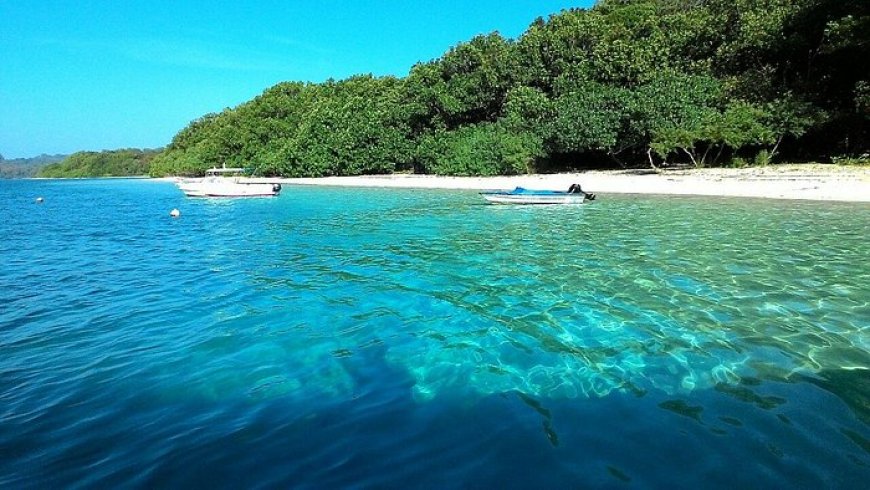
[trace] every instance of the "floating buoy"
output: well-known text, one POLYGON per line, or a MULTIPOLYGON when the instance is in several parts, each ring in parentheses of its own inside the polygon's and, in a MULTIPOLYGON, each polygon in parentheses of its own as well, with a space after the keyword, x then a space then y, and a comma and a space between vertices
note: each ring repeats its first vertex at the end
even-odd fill
POLYGON ((180 215, 180 211, 177 209, 172 209, 169 214, 172 217, 179 217, 180 215))
POLYGON ((42 197, 37 197, 36 199, 36 203, 40 204, 44 202, 44 198, 42 197))

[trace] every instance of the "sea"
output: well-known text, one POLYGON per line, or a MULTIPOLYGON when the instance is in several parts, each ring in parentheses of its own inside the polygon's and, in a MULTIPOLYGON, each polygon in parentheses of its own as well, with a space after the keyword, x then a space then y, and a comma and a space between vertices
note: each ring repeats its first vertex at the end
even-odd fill
POLYGON ((493 206, 472 191, 285 186, 280 197, 226 200, 186 198, 170 181, 112 180, 0 180, 0 488, 866 488, 870 475, 870 213, 869 204, 731 198, 603 195, 590 204, 569 206, 493 206))

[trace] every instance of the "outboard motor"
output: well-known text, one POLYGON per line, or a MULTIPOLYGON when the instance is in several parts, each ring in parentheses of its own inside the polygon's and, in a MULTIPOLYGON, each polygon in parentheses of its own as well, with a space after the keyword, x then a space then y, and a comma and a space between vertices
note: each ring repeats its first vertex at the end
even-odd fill
POLYGON ((591 201, 596 199, 596 195, 593 193, 588 193, 582 190, 581 186, 574 182, 569 188, 567 192, 570 194, 583 194, 586 199, 591 201))

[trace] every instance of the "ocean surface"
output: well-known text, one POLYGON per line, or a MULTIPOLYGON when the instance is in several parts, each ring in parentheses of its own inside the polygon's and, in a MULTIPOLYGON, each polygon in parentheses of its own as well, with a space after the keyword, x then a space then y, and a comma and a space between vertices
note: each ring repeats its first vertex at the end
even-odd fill
POLYGON ((585 206, 520 207, 487 205, 475 192, 286 187, 279 198, 240 200, 188 200, 171 183, 143 180, 0 181, 0 488, 114 487, 285 488, 866 488, 870 467, 870 205, 719 198, 605 195, 585 206))

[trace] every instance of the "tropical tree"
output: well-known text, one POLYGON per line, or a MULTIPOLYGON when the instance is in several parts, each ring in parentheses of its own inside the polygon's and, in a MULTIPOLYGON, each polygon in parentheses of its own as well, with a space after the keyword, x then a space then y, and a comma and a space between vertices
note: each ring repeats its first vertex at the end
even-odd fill
POLYGON ((839 154, 858 154, 870 152, 870 78, 861 60, 870 58, 870 3, 865 0, 601 0, 591 9, 571 9, 534 21, 516 41, 494 33, 475 37, 451 48, 439 58, 414 65, 405 78, 360 76, 320 83, 281 82, 245 104, 197 119, 177 134, 165 152, 155 158, 150 167, 153 174, 182 173, 201 174, 207 167, 225 165, 249 167, 264 175, 310 176, 392 172, 411 169, 418 172, 461 174, 513 173, 543 168, 558 170, 583 159, 616 162, 621 166, 657 165, 663 161, 691 163, 696 166, 719 165, 735 155, 766 154, 759 162, 791 156, 824 159, 839 154))

